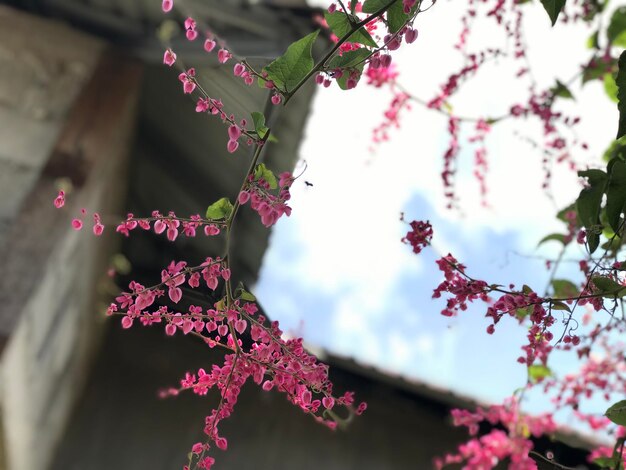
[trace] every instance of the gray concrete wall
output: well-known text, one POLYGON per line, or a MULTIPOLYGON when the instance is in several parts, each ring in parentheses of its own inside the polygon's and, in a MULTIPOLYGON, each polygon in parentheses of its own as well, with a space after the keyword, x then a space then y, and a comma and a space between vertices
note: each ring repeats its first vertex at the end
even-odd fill
POLYGON ((0 262, 4 272, 0 286, 0 342, 2 355, 0 366, 0 406, 4 454, 0 467, 12 470, 30 470, 46 468, 63 431, 72 406, 84 383, 88 366, 102 329, 102 309, 98 310, 97 290, 113 250, 112 240, 95 238, 91 233, 91 213, 85 217, 85 229, 79 233, 71 229, 70 220, 84 207, 91 211, 101 211, 110 225, 117 216, 125 190, 125 168, 133 132, 140 69, 106 51, 103 43, 58 23, 29 16, 0 6, 0 221, 0 262), (52 204, 61 178, 73 188, 65 208, 59 211, 52 204))

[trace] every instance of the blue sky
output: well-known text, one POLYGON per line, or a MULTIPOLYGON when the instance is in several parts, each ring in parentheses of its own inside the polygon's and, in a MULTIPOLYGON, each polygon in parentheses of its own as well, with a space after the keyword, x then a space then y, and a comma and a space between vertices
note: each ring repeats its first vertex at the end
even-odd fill
MULTIPOLYGON (((555 254, 549 244, 537 251, 537 241, 546 234, 562 228, 553 215, 575 198, 580 188, 574 173, 563 167, 554 171, 554 202, 542 192, 541 155, 513 133, 517 131, 538 137, 538 128, 514 122, 497 126, 488 138, 490 169, 488 179, 490 209, 481 208, 478 185, 471 174, 473 154, 467 145, 461 153, 457 192, 461 197, 463 214, 446 210, 439 175, 447 142, 445 118, 417 107, 403 118, 402 128, 393 134, 391 141, 370 154, 370 131, 379 121, 391 95, 382 90, 361 86, 347 93, 334 88, 318 92, 300 155, 308 162, 304 178, 315 186, 306 188, 301 178, 293 187, 293 216, 280 221, 274 229, 255 293, 271 316, 281 321, 283 329, 301 335, 310 343, 379 367, 489 401, 499 401, 525 382, 526 370, 516 362, 525 333, 511 321, 501 322, 495 335, 487 336, 483 307, 471 309, 455 319, 439 315, 443 302, 431 300, 432 290, 442 280, 434 262, 438 253, 452 253, 468 267, 472 276, 496 283, 526 283, 543 293, 548 274, 542 262, 527 256, 555 254), (435 229, 433 248, 417 256, 399 241, 408 228, 398 220, 402 211, 408 220, 429 218, 435 229)), ((405 85, 415 94, 428 99, 459 60, 451 48, 458 25, 459 9, 444 1, 415 23, 420 33, 417 43, 400 50, 396 60, 405 85)), ((551 30, 539 3, 527 18, 533 25, 530 49, 539 82, 549 86, 557 75, 561 80, 572 75, 585 51, 586 33, 567 27, 551 30)), ((508 68, 488 68, 453 103, 460 114, 501 114, 512 96, 524 96, 525 86, 514 81, 508 68)), ((612 137, 617 112, 604 96, 600 83, 588 85, 573 104, 585 118, 579 131, 589 142, 592 150, 578 159, 592 161, 612 137)), ((574 365, 570 362, 554 366, 569 369, 574 365)), ((480 32, 489 37, 489 27, 480 32)))

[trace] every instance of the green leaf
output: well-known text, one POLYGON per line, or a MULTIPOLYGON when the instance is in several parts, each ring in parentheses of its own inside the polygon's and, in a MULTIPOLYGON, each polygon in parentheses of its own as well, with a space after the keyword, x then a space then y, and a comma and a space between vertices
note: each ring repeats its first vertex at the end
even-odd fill
POLYGON ((268 75, 268 79, 273 81, 278 88, 288 92, 296 86, 314 67, 314 61, 312 57, 312 47, 319 33, 318 30, 291 44, 283 55, 272 62, 263 69, 268 75))
POLYGON ((581 223, 587 230, 587 236, 590 253, 593 253, 599 244, 599 236, 597 232, 597 226, 600 225, 599 216, 602 197, 604 193, 607 179, 606 173, 600 170, 593 169, 578 172, 579 176, 588 178, 589 187, 584 188, 580 193, 576 203, 576 209, 581 223))
MULTIPOLYGON (((325 14, 325 18, 331 31, 339 38, 342 38, 350 32, 352 28, 352 24, 345 13, 338 11, 332 13, 326 12, 325 14)), ((348 42, 357 43, 372 47, 377 47, 377 43, 372 38, 365 28, 361 27, 349 36, 348 42)), ((358 17, 354 16, 352 18, 355 23, 359 21, 358 17)))
POLYGON ((616 297, 623 297, 626 293, 626 287, 607 277, 599 276, 592 277, 592 281, 596 288, 598 293, 602 294, 605 297, 615 298, 616 297))
POLYGON ((622 400, 614 404, 605 411, 605 416, 614 423, 619 425, 626 426, 626 400, 622 400))
POLYGON ((525 284, 524 284, 522 288, 522 292, 527 295, 533 292, 532 288, 529 286, 525 284))
POLYGON ((329 69, 344 68, 348 68, 358 66, 358 64, 362 64, 370 54, 369 50, 362 48, 358 49, 344 52, 341 56, 337 55, 332 58, 328 65, 329 69))
POLYGON ((537 365, 532 365, 528 367, 528 376, 532 382, 537 382, 544 379, 544 378, 552 376, 552 371, 546 366, 539 364, 535 364, 537 365))
POLYGON ((618 71, 616 79, 616 84, 618 88, 618 92, 617 94, 618 100, 619 120, 618 131, 616 139, 620 138, 626 134, 626 50, 621 53, 618 63, 618 71))
POLYGON ((350 0, 350 12, 353 14, 355 14, 357 4, 359 0, 350 0))
POLYGON ((609 99, 615 103, 618 103, 617 92, 618 94, 618 89, 615 81, 615 77, 610 73, 605 74, 603 79, 605 92, 609 99))
POLYGON ((606 192, 607 197, 606 206, 606 215, 609 224, 615 233, 619 232, 620 224, 620 217, 626 206, 626 163, 617 159, 611 161, 609 179, 606 192))
POLYGON ((236 298, 250 302, 252 302, 256 301, 256 297, 251 293, 246 290, 243 283, 241 282, 240 281, 235 291, 235 296, 236 298))
POLYGON ((417 2, 412 8, 409 14, 405 14, 404 11, 403 2, 399 1, 390 7, 387 13, 387 19, 389 32, 393 34, 397 33, 415 13, 419 5, 417 2))
POLYGON ((551 284, 553 288, 555 297, 566 298, 571 298, 576 297, 579 293, 579 288, 575 284, 568 280, 554 279, 556 280, 552 280, 551 284))
POLYGON ((233 208, 232 204, 228 198, 225 197, 220 199, 208 207, 206 213, 206 218, 214 220, 221 219, 227 219, 231 215, 233 208))
POLYGON ((602 468, 608 468, 612 470, 615 469, 616 465, 618 465, 619 461, 619 459, 615 457, 600 457, 595 459, 594 459, 593 463, 598 466, 602 468))
POLYGON ((251 302, 252 302, 256 301, 256 297, 251 293, 245 290, 243 290, 240 295, 239 298, 246 301, 251 302))
POLYGON ((556 96, 568 99, 574 99, 573 95, 567 86, 558 80, 556 80, 556 84, 552 89, 553 94, 556 96))
POLYGON ((583 85, 590 81, 598 79, 603 79, 606 73, 615 73, 617 70, 617 62, 614 58, 607 61, 601 57, 593 57, 583 69, 582 80, 583 85))
POLYGON ((277 189, 278 185, 277 180, 273 172, 265 166, 266 165, 262 163, 257 165, 255 169, 254 174, 255 181, 261 179, 265 180, 269 185, 271 189, 277 189))
MULTIPOLYGON (((265 117, 262 113, 256 112, 251 113, 253 121, 257 135, 262 139, 264 138, 269 130, 265 125, 265 117)), ((278 142, 278 140, 272 133, 267 140, 270 142, 278 142)))
POLYGON ((562 243, 565 247, 566 243, 566 235, 561 234, 557 233, 553 233, 548 235, 544 237, 539 241, 537 246, 539 246, 546 242, 554 240, 555 241, 562 243))
POLYGON ((515 312, 516 318, 521 321, 532 313, 532 307, 523 307, 521 308, 517 308, 515 312))
POLYGON ((567 311, 571 313, 571 310, 569 306, 565 303, 561 301, 552 301, 551 304, 550 308, 553 310, 563 311, 567 311))
POLYGON ((603 159, 608 162, 612 160, 617 158, 622 160, 626 160, 626 135, 618 139, 610 142, 612 143, 609 146, 605 151, 603 155, 603 159))
POLYGON ((575 202, 560 210, 557 214, 556 217, 563 222, 569 225, 569 221, 567 217, 566 217, 568 213, 572 211, 576 212, 576 206, 575 202))
POLYGON ((540 0, 543 5, 550 18, 553 27, 556 22, 561 11, 565 5, 566 0, 540 0))
POLYGON ((599 49, 599 43, 598 41, 599 31, 596 30, 587 40, 587 47, 590 49, 599 49))
MULTIPOLYGON (((365 13, 374 13, 389 5, 393 0, 366 0, 362 6, 362 11, 365 13)), ((402 3, 400 0, 395 3, 402 3)))
POLYGON ((626 7, 620 7, 614 11, 606 31, 608 40, 613 46, 626 47, 626 7))
POLYGON ((337 79, 336 80, 341 89, 346 90, 348 89, 347 82, 352 75, 356 80, 358 84, 359 79, 360 80, 364 66, 364 61, 358 65, 351 67, 348 71, 344 72, 342 76, 337 79))

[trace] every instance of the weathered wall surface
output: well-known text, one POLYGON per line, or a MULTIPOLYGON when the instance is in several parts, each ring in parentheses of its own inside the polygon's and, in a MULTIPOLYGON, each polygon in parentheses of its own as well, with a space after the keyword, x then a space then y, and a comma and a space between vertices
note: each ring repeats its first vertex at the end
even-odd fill
MULTIPOLYGON (((186 454, 193 443, 201 440, 204 417, 217 404, 218 394, 212 390, 206 398, 185 394, 165 401, 157 398, 157 390, 176 384, 185 372, 220 362, 221 352, 211 350, 193 338, 181 336, 166 337, 160 327, 123 330, 114 324, 105 343, 107 354, 101 356, 54 464, 53 470, 127 470, 136 469, 169 470, 183 467, 186 454)), ((255 384, 248 384, 243 390, 233 416, 223 422, 221 434, 229 439, 227 452, 214 451, 217 468, 228 470, 418 470, 431 468, 431 458, 448 450, 465 435, 463 431, 450 426, 446 405, 407 392, 392 385, 373 380, 339 367, 331 367, 331 375, 338 391, 355 390, 359 400, 366 400, 369 406, 366 414, 355 419, 347 430, 333 432, 318 424, 291 404, 280 393, 264 392, 255 384)))
POLYGON ((91 214, 85 217, 85 231, 75 233, 68 222, 84 207, 91 211, 98 210, 114 221, 125 187, 125 168, 132 137, 140 69, 106 50, 103 43, 56 22, 33 17, 0 6, 0 264, 4 271, 0 285, 0 349, 2 353, 0 373, 0 404, 3 452, 0 468, 11 470, 45 469, 65 426, 69 413, 85 379, 90 356, 101 330, 97 306, 96 286, 111 256, 112 244, 91 236, 91 214), (65 208, 58 212, 51 204, 61 178, 73 188, 65 208))

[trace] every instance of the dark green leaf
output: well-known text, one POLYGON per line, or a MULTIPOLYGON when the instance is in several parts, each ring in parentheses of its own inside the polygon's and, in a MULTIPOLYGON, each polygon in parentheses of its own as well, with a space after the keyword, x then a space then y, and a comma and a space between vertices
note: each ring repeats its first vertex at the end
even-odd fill
POLYGON ((598 293, 603 294, 604 297, 621 297, 626 295, 626 288, 615 281, 607 277, 599 276, 595 276, 591 279, 596 288, 598 293))
POLYGON ((626 160, 626 136, 622 136, 622 137, 616 140, 612 141, 608 148, 604 151, 603 158, 607 163, 613 159, 617 158, 622 160, 626 160))
POLYGON ((364 63, 360 63, 360 64, 352 67, 344 72, 341 77, 336 80, 341 89, 346 90, 348 89, 347 82, 350 77, 356 78, 357 84, 360 79, 364 67, 364 63))
POLYGON ((626 134, 626 50, 621 53, 618 63, 618 71, 616 79, 616 84, 618 88, 618 95, 617 93, 618 100, 619 120, 618 131, 616 139, 620 138, 626 134))
POLYGON ((605 416, 614 423, 619 425, 626 426, 626 400, 622 400, 614 404, 605 411, 605 416))
POLYGON ((532 287, 531 289, 528 285, 524 284, 522 288, 522 292, 525 294, 529 294, 533 292, 532 287))
POLYGON ((558 212, 556 216, 558 219, 567 224, 569 224, 569 220, 567 217, 568 212, 576 211, 576 205, 577 204, 573 203, 558 212))
POLYGON ((312 57, 312 47, 320 31, 315 31, 290 45, 284 55, 278 58, 263 69, 268 75, 268 79, 272 80, 278 88, 288 92, 296 86, 314 67, 314 61, 312 57))
POLYGON ((579 171, 577 175, 588 178, 589 186, 581 190, 580 194, 576 202, 577 213, 581 223, 587 230, 587 238, 590 252, 593 253, 599 244, 599 237, 598 232, 600 208, 602 199, 605 189, 607 178, 606 173, 600 170, 591 169, 593 170, 579 171))
POLYGON ((532 365, 528 367, 528 374, 531 382, 536 382, 541 380, 552 375, 552 371, 548 367, 543 365, 538 364, 536 365, 532 365))
POLYGON ((557 233, 553 233, 548 235, 544 237, 539 241, 538 246, 539 246, 546 242, 554 240, 559 242, 563 244, 564 245, 566 245, 566 235, 561 234, 557 233))
POLYGON ((607 468, 613 470, 619 465, 619 469, 623 468, 620 461, 619 457, 600 457, 595 459, 594 459, 593 463, 601 468, 607 468))
POLYGON ((597 79, 603 79, 606 73, 615 73, 617 70, 617 62, 614 58, 607 61, 601 57, 593 57, 590 61, 583 69, 582 80, 583 85, 590 81, 597 79))
POLYGON ((607 36, 608 40, 613 46, 626 47, 626 7, 620 7, 614 11, 607 29, 607 36))
MULTIPOLYGON (((336 11, 332 13, 326 12, 325 14, 325 18, 331 31, 339 38, 341 38, 348 34, 352 28, 352 24, 344 12, 336 11)), ((377 43, 372 38, 365 28, 362 27, 350 35, 347 42, 357 43, 372 47, 377 47, 377 43)), ((356 16, 352 18, 354 22, 358 22, 359 20, 356 16)))
POLYGON ((370 54, 369 50, 362 48, 354 50, 344 52, 341 56, 337 55, 332 58, 328 65, 329 69, 344 68, 350 68, 363 63, 370 54))
POLYGON ((403 1, 398 1, 390 7, 387 13, 388 28, 390 33, 394 34, 400 30, 406 23, 415 13, 420 3, 418 3, 413 7, 408 15, 404 13, 403 1))
POLYGON ((270 185, 270 189, 276 189, 278 186, 277 180, 275 176, 272 171, 265 166, 266 165, 262 163, 257 165, 254 172, 254 176, 255 180, 263 179, 270 185))
POLYGON ((206 218, 215 220, 220 219, 227 219, 231 215, 233 208, 232 203, 225 197, 220 199, 208 207, 206 213, 206 218))
POLYGON ((620 160, 611 160, 612 164, 610 167, 609 179, 606 192, 607 196, 606 207, 606 215, 609 224, 615 233, 619 232, 620 224, 620 217, 626 205, 626 163, 620 160))
POLYGON ((353 15, 355 13, 358 0, 350 0, 350 11, 353 15))
POLYGON ((574 99, 573 95, 567 86, 558 80, 556 80, 556 85, 551 89, 555 96, 556 96, 568 99, 574 99))
POLYGON ((554 26, 562 9, 565 6, 566 0, 540 0, 549 16, 552 24, 554 26))
MULTIPOLYGON (((365 13, 374 13, 378 11, 392 3, 392 0, 366 0, 362 6, 362 11, 365 13)), ((402 0, 397 0, 396 3, 402 3, 402 0)))
POLYGON ((551 282, 554 292, 554 297, 565 298, 571 298, 576 297, 579 293, 579 289, 575 284, 568 280, 555 279, 551 282))

